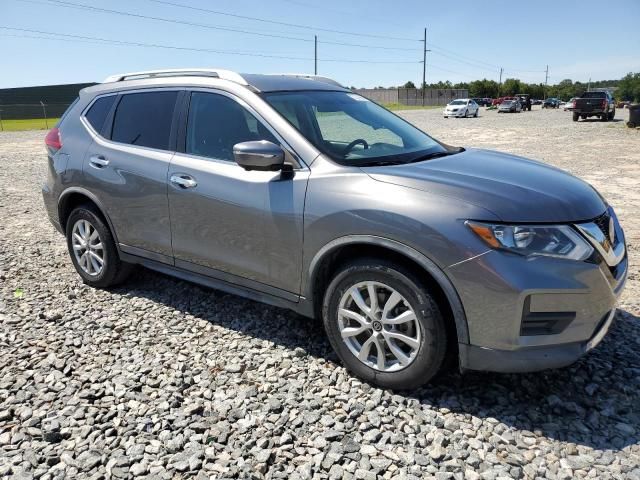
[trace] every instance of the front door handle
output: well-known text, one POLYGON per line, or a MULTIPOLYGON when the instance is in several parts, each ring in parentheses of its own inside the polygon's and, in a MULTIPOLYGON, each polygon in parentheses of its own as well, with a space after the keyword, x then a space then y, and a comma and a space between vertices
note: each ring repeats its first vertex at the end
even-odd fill
POLYGON ((197 183, 195 179, 189 175, 183 174, 173 174, 170 178, 171 183, 180 188, 186 189, 196 187, 197 183))
POLYGON ((100 155, 94 155, 90 157, 89 161, 91 165, 92 166, 99 169, 108 166, 109 162, 106 158, 100 155))

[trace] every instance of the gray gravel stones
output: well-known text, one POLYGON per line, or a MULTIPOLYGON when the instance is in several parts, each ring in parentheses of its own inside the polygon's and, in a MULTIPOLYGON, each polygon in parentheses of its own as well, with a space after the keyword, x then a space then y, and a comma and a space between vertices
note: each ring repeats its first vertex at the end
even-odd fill
POLYGON ((43 132, 0 134, 0 477, 53 479, 72 478, 113 479, 140 478, 423 479, 486 480, 508 478, 593 479, 640 479, 640 411, 637 406, 640 388, 639 261, 636 244, 639 234, 640 189, 625 184, 624 178, 638 178, 637 135, 597 122, 573 123, 559 112, 531 112, 509 117, 482 113, 479 119, 442 120, 438 111, 402 113, 447 143, 494 147, 544 159, 593 180, 620 212, 630 245, 631 267, 628 284, 613 329, 602 345, 570 368, 527 375, 445 374, 428 387, 410 392, 389 392, 369 386, 348 374, 336 361, 320 326, 284 311, 141 270, 126 284, 111 291, 91 289, 81 284, 68 259, 64 239, 47 223, 38 186, 44 171, 43 132), (591 144, 593 135, 615 147, 615 157, 604 164, 591 144), (565 145, 561 152, 549 145, 565 145))

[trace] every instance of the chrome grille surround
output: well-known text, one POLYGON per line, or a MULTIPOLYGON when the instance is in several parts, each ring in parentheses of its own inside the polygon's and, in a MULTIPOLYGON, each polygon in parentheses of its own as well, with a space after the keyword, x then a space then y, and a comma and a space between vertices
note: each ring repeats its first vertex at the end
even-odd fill
POLYGON ((624 257, 626 253, 624 234, 613 209, 610 206, 604 214, 589 222, 577 224, 575 226, 601 255, 607 264, 611 267, 616 266, 624 257))

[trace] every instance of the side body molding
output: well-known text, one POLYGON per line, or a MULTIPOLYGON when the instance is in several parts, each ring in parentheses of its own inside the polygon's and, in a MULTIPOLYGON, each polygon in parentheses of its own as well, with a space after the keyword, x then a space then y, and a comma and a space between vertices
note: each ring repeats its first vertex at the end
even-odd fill
POLYGON ((371 235, 347 235, 333 240, 320 249, 311 260, 302 290, 306 295, 306 299, 313 299, 313 288, 323 259, 337 248, 352 244, 366 244, 390 249, 409 258, 419 265, 430 274, 443 290, 451 307, 456 327, 458 343, 469 344, 469 335, 465 312, 456 290, 446 274, 429 258, 415 249, 400 242, 382 237, 371 235))

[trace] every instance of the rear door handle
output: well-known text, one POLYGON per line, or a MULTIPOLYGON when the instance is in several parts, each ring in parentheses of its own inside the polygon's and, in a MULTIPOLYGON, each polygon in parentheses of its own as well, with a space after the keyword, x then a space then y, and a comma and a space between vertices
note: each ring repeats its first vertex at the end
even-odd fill
POLYGON ((171 183, 180 188, 186 189, 196 187, 197 183, 195 179, 189 175, 183 174, 173 174, 170 178, 171 183))
POLYGON ((90 157, 89 161, 91 165, 92 166, 99 169, 108 166, 109 162, 109 161, 102 156, 100 155, 95 155, 90 157))

